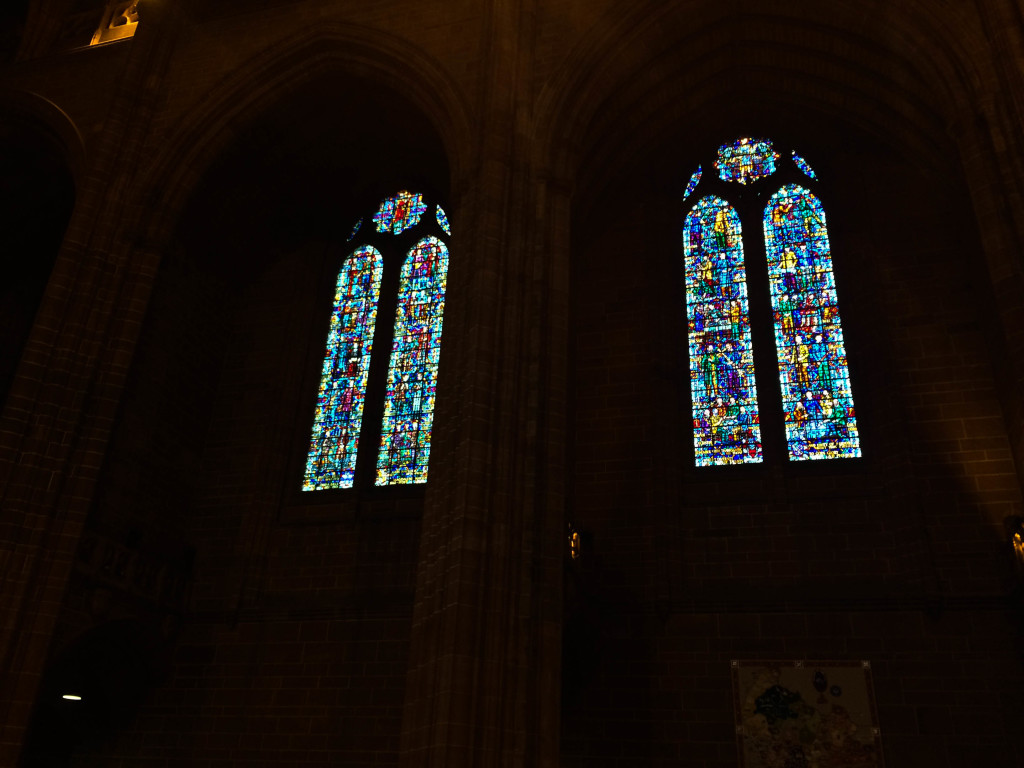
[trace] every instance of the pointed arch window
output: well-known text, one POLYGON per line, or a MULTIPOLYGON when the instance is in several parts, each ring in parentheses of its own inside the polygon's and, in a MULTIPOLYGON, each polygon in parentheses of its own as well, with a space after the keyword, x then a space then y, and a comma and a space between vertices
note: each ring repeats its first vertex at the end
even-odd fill
POLYGON ((707 195, 699 200, 686 217, 684 241, 690 357, 690 371, 696 460, 698 466, 761 461, 761 450, 742 234, 739 217, 735 209, 719 196, 707 195))
POLYGON ((428 236, 417 243, 408 254, 402 267, 388 376, 381 440, 377 460, 376 486, 395 484, 426 482, 443 314, 449 249, 437 237, 428 236))
POLYGON ((431 205, 422 194, 403 191, 381 202, 368 227, 361 218, 353 228, 348 242, 361 242, 342 260, 337 279, 302 486, 303 491, 350 488, 370 483, 369 477, 375 472, 374 485, 382 486, 426 483, 442 330, 449 251, 445 240, 450 234, 450 224, 441 205, 431 205))
POLYGON ((769 139, 743 138, 719 148, 716 163, 718 179, 701 185, 701 167, 690 178, 683 197, 693 201, 684 223, 684 255, 695 462, 698 467, 763 461, 753 346, 759 334, 751 332, 750 295, 760 296, 770 311, 787 455, 792 461, 859 457, 861 450, 840 314, 824 207, 810 187, 818 178, 808 162, 794 151, 784 161, 769 139), (763 229, 763 251, 748 243, 747 252, 757 277, 748 282, 741 225, 745 213, 752 225, 759 216, 763 229))

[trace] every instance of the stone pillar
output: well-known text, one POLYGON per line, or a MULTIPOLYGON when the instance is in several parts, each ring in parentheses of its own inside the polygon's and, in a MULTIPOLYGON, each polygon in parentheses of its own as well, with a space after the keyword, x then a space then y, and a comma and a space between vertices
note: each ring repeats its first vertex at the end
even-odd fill
POLYGON ((979 120, 973 125, 965 126, 958 137, 961 157, 983 248, 994 301, 992 310, 1001 321, 1002 338, 992 338, 993 363, 998 379, 1005 387, 1000 393, 1008 421, 1008 431, 1019 475, 1024 478, 1024 285, 1020 257, 1024 243, 1024 228, 1017 222, 1012 200, 1020 195, 1019 180, 1006 178, 1009 168, 1003 163, 1016 164, 996 147, 1006 135, 991 100, 987 99, 979 120))
POLYGON ((446 458, 432 466, 423 519, 401 748, 401 766, 554 766, 558 765, 560 636, 564 460, 568 195, 552 200, 532 161, 529 95, 532 25, 530 2, 494 2, 489 10, 486 63, 479 96, 481 126, 475 162, 454 185, 456 214, 439 387, 435 456, 446 458), (458 377, 445 378, 445 370, 458 372, 458 377))
POLYGON ((156 250, 137 240, 145 222, 134 194, 145 167, 166 66, 180 21, 175 4, 150 2, 142 7, 142 18, 136 38, 117 44, 132 46, 94 157, 87 160, 88 171, 77 191, 75 210, 0 421, 0 579, 0 724, 0 765, 15 765, 48 653, 50 640, 82 529, 86 519, 159 260, 156 250))
POLYGON ((976 94, 976 103, 960 112, 977 116, 973 123, 954 127, 980 233, 993 292, 994 310, 1001 322, 1003 334, 993 340, 993 361, 998 380, 1004 384, 1001 394, 1018 475, 1024 484, 1024 260, 1021 256, 1024 251, 1024 144, 1019 133, 1024 118, 1024 21, 1019 4, 1011 0, 979 0, 976 5, 990 44, 991 58, 982 65, 992 70, 991 91, 976 94))

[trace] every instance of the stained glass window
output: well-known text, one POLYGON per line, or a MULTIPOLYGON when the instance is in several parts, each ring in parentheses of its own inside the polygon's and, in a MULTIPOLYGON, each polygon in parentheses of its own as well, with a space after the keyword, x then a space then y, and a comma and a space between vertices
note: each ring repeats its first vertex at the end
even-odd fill
POLYGON ((797 460, 855 457, 861 453, 835 285, 824 209, 815 195, 798 185, 786 185, 771 198, 764 211, 764 229, 787 442, 790 458, 797 460))
POLYGON ((436 209, 436 219, 439 225, 445 234, 450 236, 451 232, 449 222, 445 212, 441 206, 437 204, 436 209))
POLYGON ((417 225, 427 208, 422 195, 401 191, 396 196, 387 199, 382 202, 378 212, 374 215, 373 220, 377 227, 377 232, 384 233, 390 231, 396 235, 417 225))
POLYGON ((434 215, 425 215, 430 207, 422 194, 403 191, 380 202, 372 218, 375 226, 365 227, 361 218, 348 235, 349 242, 357 237, 362 242, 343 262, 338 275, 302 487, 304 491, 351 488, 369 483, 375 467, 357 466, 361 441, 365 460, 377 451, 376 480, 377 486, 422 483, 427 479, 449 250, 443 238, 450 235, 450 223, 441 205, 434 205, 434 215), (375 328, 378 308, 386 315, 396 314, 388 372, 371 370, 371 354, 375 332, 383 339, 388 327, 375 328))
POLYGON ((402 267, 379 453, 377 463, 376 485, 422 483, 426 481, 429 455, 448 263, 448 248, 436 237, 426 237, 418 242, 409 253, 402 267))
POLYGON ((311 440, 304 477, 303 490, 351 487, 353 483, 363 409, 382 272, 382 256, 374 247, 362 246, 354 251, 344 262, 338 276, 318 395, 311 440))
POLYGON ((715 164, 723 181, 736 182, 745 185, 769 176, 775 172, 775 162, 779 157, 770 140, 766 139, 742 138, 731 144, 724 145, 718 149, 718 158, 715 164))
POLYGON ((749 317, 747 287, 740 220, 736 210, 720 197, 705 196, 693 207, 685 219, 684 230, 685 269, 694 444, 697 466, 761 462, 762 453, 749 317))
POLYGON ((794 151, 792 153, 792 158, 794 162, 801 171, 810 178, 815 180, 817 179, 817 175, 805 159, 794 151))
POLYGON ((690 197, 696 189, 700 181, 702 173, 702 169, 699 165, 697 170, 692 174, 687 184, 683 197, 685 199, 690 197))

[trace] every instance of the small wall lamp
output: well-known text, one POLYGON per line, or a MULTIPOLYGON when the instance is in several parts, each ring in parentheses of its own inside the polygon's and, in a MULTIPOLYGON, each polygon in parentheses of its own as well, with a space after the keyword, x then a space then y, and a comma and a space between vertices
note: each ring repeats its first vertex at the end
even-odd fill
POLYGON ((569 552, 572 560, 577 560, 581 555, 581 542, 579 533, 572 523, 568 523, 568 534, 569 552))
POLYGON ((1010 537, 1010 542, 1013 548, 1018 565, 1024 568, 1024 518, 1017 516, 1007 518, 1006 522, 1010 537))

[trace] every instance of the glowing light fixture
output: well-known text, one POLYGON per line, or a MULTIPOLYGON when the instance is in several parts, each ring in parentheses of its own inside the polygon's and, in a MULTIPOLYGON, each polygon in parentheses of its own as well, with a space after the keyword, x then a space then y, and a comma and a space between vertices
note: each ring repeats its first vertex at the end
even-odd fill
POLYGON ((62 694, 62 699, 70 701, 81 701, 82 699, 81 695, 71 694, 62 694))
POLYGON ((1017 564, 1024 569, 1024 518, 1017 516, 1013 516, 1006 519, 1006 524, 1010 537, 1010 542, 1013 548, 1017 564))
POLYGON ((109 0, 100 25, 93 35, 90 45, 106 43, 134 36, 139 20, 138 4, 140 0, 109 0))
POLYGON ((581 554, 581 544, 580 535, 574 526, 570 523, 568 527, 568 539, 570 555, 573 560, 578 559, 581 554))

